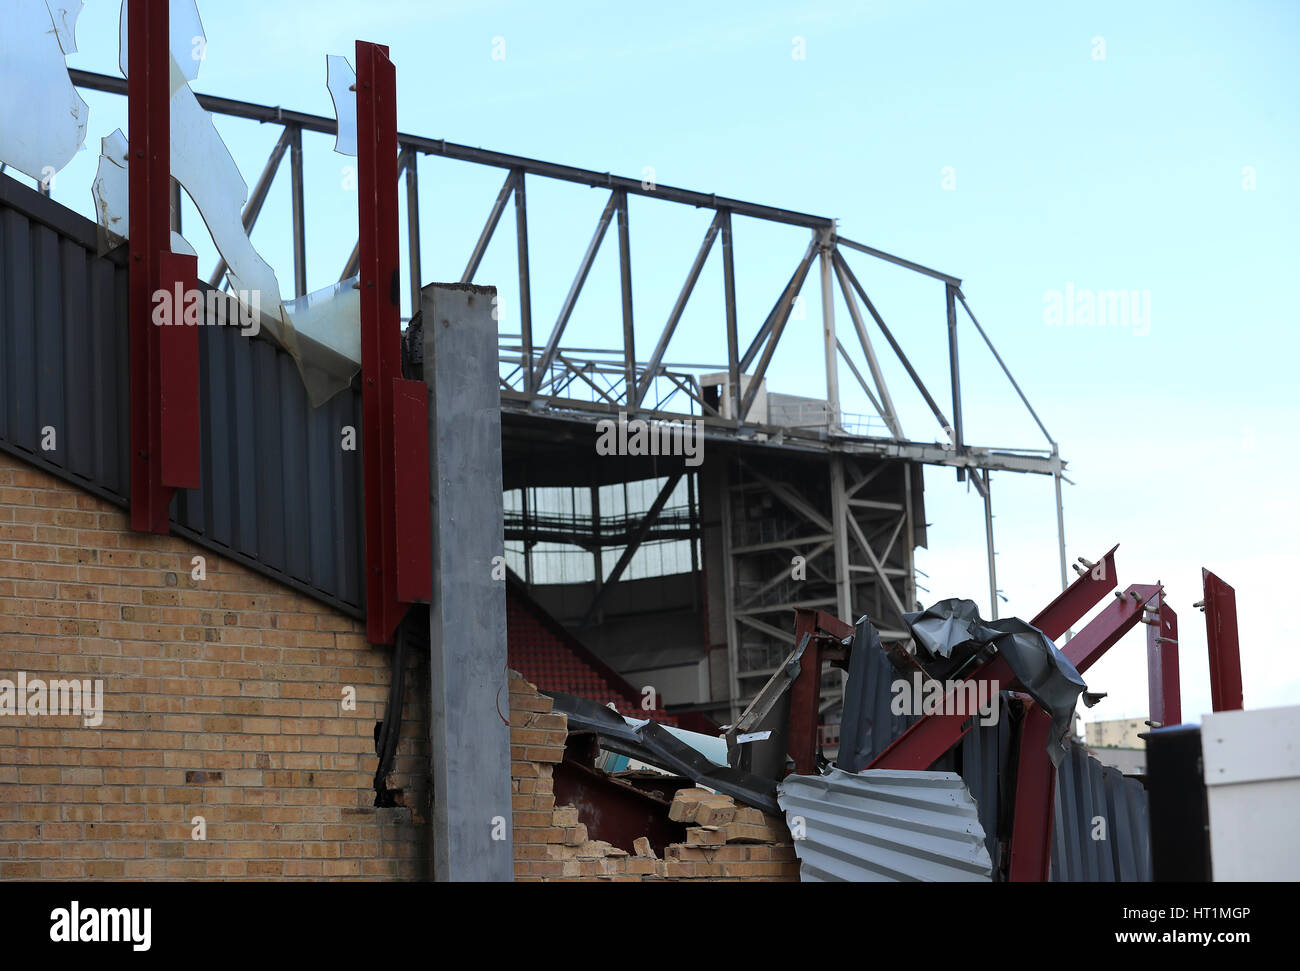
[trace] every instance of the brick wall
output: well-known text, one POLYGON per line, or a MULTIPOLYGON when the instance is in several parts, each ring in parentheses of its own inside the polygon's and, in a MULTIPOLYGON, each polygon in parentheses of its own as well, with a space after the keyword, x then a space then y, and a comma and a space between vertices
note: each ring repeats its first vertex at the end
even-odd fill
MULTIPOLYGON (((373 808, 374 726, 383 715, 390 678, 390 652, 369 648, 360 623, 232 561, 180 538, 131 533, 123 510, 0 452, 0 683, 87 679, 103 682, 103 722, 89 727, 83 715, 0 714, 0 879, 428 879, 428 656, 410 659, 402 736, 391 787, 401 787, 403 806, 373 808), (205 557, 206 579, 192 578, 193 556, 205 557), (206 840, 192 838, 196 815, 206 822, 206 840), (355 711, 341 704, 346 687, 355 688, 355 711)), ((567 718, 513 671, 510 690, 515 871, 517 880, 797 880, 797 863, 783 821, 696 788, 679 792, 670 812, 688 826, 688 838, 657 857, 643 839, 632 854, 589 837, 575 807, 555 807, 551 767, 563 759, 567 718)))
POLYGON ((510 674, 510 706, 515 873, 517 881, 798 881, 798 863, 785 821, 699 788, 685 789, 676 793, 669 812, 672 819, 687 824, 687 842, 667 845, 662 858, 656 856, 646 838, 636 840, 634 854, 589 837, 588 828, 574 806, 555 806, 552 768, 563 760, 568 717, 552 710, 552 701, 514 671, 510 674))
POLYGON ((427 879, 428 656, 412 659, 394 785, 403 787, 405 807, 373 808, 374 726, 383 715, 390 676, 390 653, 367 646, 360 623, 255 572, 179 538, 131 533, 124 511, 0 452, 0 679, 102 679, 104 716, 96 728, 77 715, 0 715, 0 879, 318 878, 427 879), (206 580, 191 579, 194 555, 206 557, 206 580), (206 840, 192 839, 192 818, 206 819, 206 840), (355 710, 343 710, 346 686, 355 687, 355 710))

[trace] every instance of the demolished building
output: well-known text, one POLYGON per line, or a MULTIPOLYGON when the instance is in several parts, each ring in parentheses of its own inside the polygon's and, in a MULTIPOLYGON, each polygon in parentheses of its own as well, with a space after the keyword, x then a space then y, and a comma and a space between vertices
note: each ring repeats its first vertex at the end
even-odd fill
MULTIPOLYGON (((1028 624, 962 613, 963 634, 939 637, 919 604, 914 551, 926 543, 923 468, 950 468, 983 496, 994 611, 991 474, 1050 476, 1058 492, 1065 463, 1040 422, 1048 448, 988 449, 964 437, 957 312, 992 350, 955 277, 842 237, 832 219, 399 133, 393 67, 382 46, 358 43, 356 85, 334 83, 336 119, 199 95, 170 78, 166 3, 131 0, 128 10, 152 29, 123 39, 123 77, 68 72, 84 90, 128 95, 135 143, 151 151, 125 175, 130 226, 101 178, 96 222, 0 174, 0 669, 103 679, 107 714, 95 731, 63 714, 0 724, 0 790, 8 816, 0 878, 757 879, 1149 879, 1152 873, 1142 786, 1101 768, 1063 734, 1088 665, 1138 622, 1168 623, 1159 585, 1134 584, 1060 650, 1055 643, 1116 587, 1113 551, 1028 624), (259 182, 233 208, 243 229, 206 282, 182 244, 171 97, 196 126, 210 112, 284 127, 259 182), (245 239, 287 154, 294 193, 295 299, 268 301, 265 328, 150 327, 150 293, 191 292, 202 323, 218 291, 261 269, 245 239), (549 334, 533 337, 525 186, 544 180, 608 190, 608 199, 549 334), (705 210, 710 221, 649 357, 638 357, 632 315, 629 198, 705 210), (307 293, 303 133, 348 136, 359 164, 361 236, 336 285, 307 293), (493 167, 506 178, 456 283, 431 284, 418 256, 420 159, 493 167), (940 407, 848 260, 875 259, 942 288, 951 400, 940 407), (765 319, 739 322, 732 221, 756 220, 811 236, 765 319), (815 262, 819 271, 826 396, 778 393, 766 377, 815 262), (566 348, 565 328, 609 228, 620 251, 619 348, 566 348), (712 253, 722 262, 725 363, 676 365, 667 350, 712 253), (990 684, 1006 718, 973 728, 958 714, 894 713, 890 687, 898 678, 990 684), (521 334, 500 333, 493 289, 473 282, 509 202, 514 201, 521 334), (931 435, 906 435, 876 356, 883 339, 937 424, 931 435), (692 423, 679 448, 599 448, 602 433, 632 422, 692 423), (877 412, 853 417, 840 406, 841 360, 877 412), (399 262, 398 181, 405 190, 408 272, 399 262), (1088 834, 1100 814, 1115 836, 1102 846, 1088 834), (835 337, 837 306, 852 325, 835 337)), ((1176 639, 1156 637, 1152 720, 1177 725, 1176 639)))

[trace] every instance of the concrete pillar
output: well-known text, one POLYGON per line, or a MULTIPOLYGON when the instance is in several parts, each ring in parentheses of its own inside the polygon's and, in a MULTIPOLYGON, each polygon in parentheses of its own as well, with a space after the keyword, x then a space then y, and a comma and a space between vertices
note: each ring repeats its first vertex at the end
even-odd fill
POLYGON ((513 862, 508 709, 506 618, 504 560, 503 526, 500 407, 497 356, 497 326, 492 314, 495 287, 432 283, 420 290, 424 329, 423 368, 429 391, 429 434, 433 583, 430 619, 432 692, 431 754, 434 783, 432 869, 437 881, 512 881, 513 862))

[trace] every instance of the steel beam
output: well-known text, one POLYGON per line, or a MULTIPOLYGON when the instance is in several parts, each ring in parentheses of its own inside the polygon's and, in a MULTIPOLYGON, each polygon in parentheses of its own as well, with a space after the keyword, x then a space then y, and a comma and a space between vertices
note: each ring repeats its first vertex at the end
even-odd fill
POLYGON ((748 389, 743 395, 742 404, 738 418, 743 423, 746 419, 761 386, 767 370, 791 313, 793 302, 801 289, 814 257, 818 250, 817 241, 815 237, 777 304, 741 363, 742 373, 766 332, 766 341, 762 346, 762 353, 750 381, 748 389))
POLYGON ((1008 880, 1015 882, 1047 882, 1049 878, 1055 802, 1056 770, 1045 751, 1052 729, 1051 716, 1038 705, 1030 703, 1020 730, 1014 809, 1009 855, 1008 880))
POLYGON ((515 186, 516 173, 512 170, 507 175, 495 201, 460 279, 460 284, 468 284, 472 282, 488 246, 494 234, 502 214, 515 186))
POLYGON ((836 344, 840 355, 847 365, 876 412, 883 415, 884 409, 848 354, 842 343, 837 339, 836 344))
POLYGON ((617 193, 611 193, 561 309, 536 369, 533 385, 537 389, 541 384, 541 377, 553 363, 564 331, 612 218, 617 204, 617 193))
POLYGON ((367 639, 374 644, 389 644, 410 603, 428 603, 432 593, 431 555, 427 541, 429 515, 428 440, 426 432, 428 389, 424 382, 402 379, 400 340, 400 292, 395 71, 385 46, 357 41, 359 259, 361 303, 362 387, 367 639))
MULTIPOLYGON (((422 153, 508 170, 518 169, 529 174, 587 186, 621 190, 633 195, 656 198, 696 208, 728 209, 737 214, 763 220, 815 229, 833 228, 835 220, 826 217, 747 202, 742 200, 660 184, 647 185, 641 177, 626 177, 458 144, 408 133, 398 133, 398 144, 418 149, 422 153)), ((304 130, 332 134, 337 134, 337 119, 283 108, 200 94, 197 98, 201 106, 214 113, 258 121, 294 125, 304 130)), ((69 73, 74 84, 88 89, 120 94, 126 94, 126 84, 123 78, 70 68, 69 73)))
POLYGON ((849 618, 853 617, 852 588, 848 554, 848 524, 856 525, 845 500, 844 458, 834 453, 829 459, 830 488, 832 511, 832 532, 834 544, 835 580, 837 614, 841 617, 849 618))
POLYGON ((637 528, 609 575, 603 582, 584 615, 580 625, 585 628, 595 614, 609 589, 617 583, 633 556, 644 540, 685 473, 678 471, 669 477, 637 528))
POLYGON ((412 318, 419 311, 421 299, 422 267, 419 218, 418 155, 414 150, 404 150, 399 158, 398 168, 405 173, 408 255, 408 283, 412 318))
POLYGON ((883 374, 878 362, 850 284, 847 279, 842 261, 835 260, 835 267, 841 290, 845 300, 861 346, 864 352, 868 366, 881 397, 881 402, 876 406, 894 438, 901 440, 905 437, 883 374))
POLYGON ((182 308, 174 298, 195 287, 197 272, 195 258, 173 255, 170 243, 173 195, 170 160, 169 12, 167 0, 128 0, 128 118, 131 135, 128 209, 130 224, 128 285, 130 386, 130 474, 131 528, 136 531, 166 534, 170 529, 169 505, 176 489, 200 487, 199 433, 198 330, 182 325, 182 308), (173 301, 171 326, 154 326, 155 294, 165 294, 173 301))
POLYGON ((951 425, 906 355, 870 299, 850 267, 837 250, 834 257, 838 268, 847 276, 848 281, 861 299, 893 350, 944 430, 946 434, 951 435, 951 425))
POLYGON ((987 471, 974 470, 973 475, 976 479, 982 479, 982 494, 985 518, 989 589, 990 593, 990 617, 994 620, 998 619, 999 613, 993 523, 993 515, 991 505, 991 477, 987 471))
POLYGON ((967 315, 978 331, 1011 384, 1034 420, 1050 444, 1055 447, 1056 443, 1037 414, 992 342, 972 312, 961 290, 957 288, 956 295, 965 310, 967 315))
POLYGON ((630 404, 634 399, 638 387, 636 371, 633 295, 630 244, 630 234, 627 205, 627 192, 620 189, 616 194, 616 199, 623 343, 624 371, 624 400, 630 404))
MULTIPOLYGON (((947 318, 950 377, 954 420, 952 446, 959 455, 964 452, 963 418, 962 413, 958 349, 957 321, 955 305, 955 288, 950 284, 946 284, 945 290, 947 318)), ((960 466, 957 470, 957 481, 965 481, 965 470, 960 466)))
POLYGON ((904 268, 942 281, 951 286, 960 287, 962 281, 958 278, 914 262, 857 242, 839 236, 838 242, 855 250, 904 268))
POLYGON ((1155 614, 1143 620, 1147 625, 1147 640, 1149 715, 1153 727, 1163 727, 1181 724, 1180 676, 1178 646, 1178 621, 1175 613, 1161 594, 1155 614))
MULTIPOLYGON (((718 213, 711 222, 671 311, 637 387, 633 407, 638 409, 659 368, 664 355, 704 266, 721 226, 723 215, 718 213)), ((734 314, 734 302, 729 308, 729 314, 734 314)))
POLYGON ((307 279, 305 241, 305 206, 303 180, 302 132, 300 128, 290 128, 291 136, 290 158, 295 295, 299 298, 307 293, 307 279))
MULTIPOLYGON (((833 246, 831 234, 827 233, 823 238, 819 251, 820 286, 822 309, 822 339, 826 378, 827 422, 827 434, 833 434, 840 426, 840 401, 838 375, 837 343, 834 310, 834 286, 832 280, 832 263, 831 254, 833 246)), ((840 493, 844 492, 842 476, 840 482, 840 493)))
POLYGON ((1061 651, 1081 675, 1111 647, 1140 621, 1146 605, 1160 594, 1162 588, 1157 584, 1132 584, 1069 641, 1061 651))
POLYGON ((524 378, 524 388, 528 391, 534 390, 532 383, 533 371, 533 341, 531 303, 530 260, 529 256, 525 175, 521 170, 515 170, 515 187, 514 196, 516 225, 521 337, 521 366, 524 378))
POLYGON ((806 636, 809 640, 800 659, 800 671, 790 688, 790 704, 787 737, 788 754, 794 760, 794 772, 801 774, 815 774, 820 753, 818 730, 821 713, 820 701, 822 664, 828 653, 843 656, 844 646, 827 647, 824 642, 832 639, 830 635, 819 631, 818 618, 823 612, 805 608, 796 609, 794 643, 800 644, 806 636))
POLYGON ((729 384, 731 400, 729 409, 725 412, 734 420, 739 420, 741 399, 741 369, 739 355, 736 290, 734 262, 734 246, 730 210, 722 210, 719 215, 721 223, 725 311, 726 319, 729 384))
POLYGON ((748 369, 767 341, 769 349, 773 344, 768 339, 779 322, 782 328, 796 295, 800 292, 813 258, 818 252, 818 239, 815 235, 800 262, 792 272, 791 276, 756 335, 740 360, 740 368, 742 372, 748 369))
POLYGON ((1203 569, 1203 585, 1213 711, 1241 710, 1243 706, 1243 694, 1235 596, 1235 590, 1210 571, 1203 569))

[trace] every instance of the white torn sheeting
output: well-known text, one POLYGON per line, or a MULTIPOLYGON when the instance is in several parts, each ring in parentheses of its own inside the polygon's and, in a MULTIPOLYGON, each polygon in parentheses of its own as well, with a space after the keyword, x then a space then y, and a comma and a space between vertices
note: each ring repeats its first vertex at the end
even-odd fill
MULTIPOLYGON (((128 143, 120 128, 101 140, 101 154, 92 190, 100 233, 98 250, 101 255, 129 239, 129 170, 128 143)), ((197 252, 181 234, 173 231, 170 235, 172 253, 198 256, 197 252)))
MULTIPOLYGON (((227 277, 234 293, 257 297, 247 309, 259 313, 259 323, 294 359, 314 407, 348 387, 360 367, 360 301, 351 281, 327 287, 285 304, 275 272, 254 247, 241 221, 250 190, 210 114, 201 107, 190 87, 206 54, 206 40, 194 0, 171 0, 169 41, 171 57, 171 173, 193 201, 227 268, 227 277)), ((98 219, 105 232, 120 239, 127 237, 127 195, 128 151, 120 131, 106 139, 93 191, 98 219)), ((127 68, 126 2, 122 4, 119 54, 124 75, 127 68)), ((173 232, 173 252, 194 251, 173 232)))
POLYGON ((335 153, 355 157, 357 153, 357 127, 356 74, 346 57, 338 55, 326 55, 327 67, 327 87, 334 105, 337 123, 335 153))
POLYGON ((84 6, 84 0, 46 0, 62 51, 66 55, 78 52, 75 37, 76 22, 84 6))
POLYGON ((55 4, 58 20, 45 0, 10 0, 3 11, 4 25, 0 32, 0 147, 0 162, 46 184, 70 162, 85 141, 89 108, 72 83, 67 69, 65 44, 75 49, 75 21, 80 9, 80 3, 55 4))
POLYGON ((351 382, 358 369, 361 353, 359 275, 344 280, 285 303, 285 311, 292 321, 302 355, 299 364, 300 373, 310 399, 315 404, 325 401, 351 382))
MULTIPOLYGON (((171 86, 173 95, 178 87, 177 75, 184 84, 194 81, 206 56, 206 36, 195 0, 169 0, 169 48, 173 61, 171 69, 171 86)), ((119 67, 123 76, 129 76, 127 32, 127 3, 123 0, 121 6, 119 28, 119 67)))

